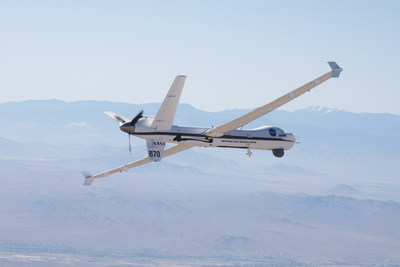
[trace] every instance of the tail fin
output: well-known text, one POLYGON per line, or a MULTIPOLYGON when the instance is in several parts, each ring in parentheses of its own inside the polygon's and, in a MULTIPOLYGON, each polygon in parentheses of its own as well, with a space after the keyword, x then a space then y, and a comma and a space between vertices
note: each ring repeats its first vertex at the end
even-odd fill
POLYGON ((153 161, 157 162, 161 161, 162 155, 163 157, 163 153, 165 146, 165 142, 162 140, 148 139, 146 140, 148 153, 148 158, 153 161))
POLYGON ((152 123, 151 127, 160 130, 164 131, 166 130, 170 130, 174 120, 174 118, 179 101, 182 91, 185 82, 186 76, 182 75, 178 75, 175 79, 168 92, 152 123))
POLYGON ((105 111, 104 113, 118 121, 120 125, 124 124, 125 123, 131 121, 113 112, 109 111, 105 111))

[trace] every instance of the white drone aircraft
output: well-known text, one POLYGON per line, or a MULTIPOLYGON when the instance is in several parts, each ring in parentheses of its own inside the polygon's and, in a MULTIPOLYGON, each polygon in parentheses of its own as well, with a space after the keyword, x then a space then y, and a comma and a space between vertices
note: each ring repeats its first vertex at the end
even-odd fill
POLYGON ((87 172, 82 172, 85 178, 85 185, 90 185, 95 178, 107 177, 108 175, 127 170, 153 161, 158 162, 164 157, 167 157, 195 146, 206 147, 218 147, 247 149, 247 155, 251 156, 252 153, 250 149, 271 150, 274 156, 281 157, 284 155, 284 150, 290 149, 294 144, 296 139, 293 134, 284 132, 281 128, 266 126, 249 130, 244 130, 241 127, 278 108, 333 77, 339 77, 342 70, 335 62, 328 62, 332 70, 323 75, 269 103, 250 112, 238 118, 214 128, 188 127, 177 126, 173 125, 174 118, 186 77, 181 75, 176 77, 160 108, 155 116, 143 116, 143 110, 131 120, 126 119, 112 112, 104 112, 118 121, 122 131, 146 140, 148 153, 148 156, 134 162, 125 165, 93 176, 87 172), (166 143, 174 143, 177 144, 164 150, 166 143))

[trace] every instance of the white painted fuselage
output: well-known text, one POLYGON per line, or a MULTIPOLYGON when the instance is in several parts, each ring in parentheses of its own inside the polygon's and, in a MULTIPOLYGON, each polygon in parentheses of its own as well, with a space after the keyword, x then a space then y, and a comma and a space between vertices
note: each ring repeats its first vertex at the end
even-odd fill
POLYGON ((212 128, 200 127, 186 127, 173 125, 169 131, 160 131, 151 127, 154 118, 149 116, 145 116, 138 121, 134 127, 132 126, 125 127, 121 125, 121 130, 140 138, 145 139, 159 140, 168 143, 186 143, 192 146, 209 147, 218 147, 252 149, 267 150, 279 149, 288 150, 294 145, 295 141, 294 135, 290 133, 285 133, 282 129, 275 127, 265 126, 254 129, 237 129, 219 137, 210 137, 204 134, 212 128))

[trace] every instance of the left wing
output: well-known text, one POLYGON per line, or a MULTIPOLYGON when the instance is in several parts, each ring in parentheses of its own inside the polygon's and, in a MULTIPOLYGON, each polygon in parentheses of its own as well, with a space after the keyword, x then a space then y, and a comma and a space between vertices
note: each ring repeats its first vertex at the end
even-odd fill
POLYGON ((333 77, 335 78, 340 76, 339 75, 342 70, 335 62, 328 62, 332 70, 308 83, 290 92, 275 100, 244 115, 236 119, 212 129, 208 130, 204 134, 211 137, 219 137, 236 129, 274 110, 287 103, 317 86, 333 77))
MULTIPOLYGON (((109 175, 120 172, 126 171, 129 169, 143 165, 147 163, 152 162, 148 157, 146 157, 139 160, 125 165, 105 172, 92 176, 90 173, 86 172, 82 172, 85 178, 85 182, 84 185, 91 185, 91 184, 95 178, 107 177, 109 175)), ((171 155, 175 154, 188 149, 192 147, 192 145, 185 143, 180 143, 176 145, 169 148, 164 151, 162 157, 164 158, 171 155)))
POLYGON ((173 123, 174 118, 177 107, 185 81, 186 76, 181 75, 177 75, 175 79, 162 104, 155 117, 151 126, 153 128, 164 131, 170 130, 173 123))

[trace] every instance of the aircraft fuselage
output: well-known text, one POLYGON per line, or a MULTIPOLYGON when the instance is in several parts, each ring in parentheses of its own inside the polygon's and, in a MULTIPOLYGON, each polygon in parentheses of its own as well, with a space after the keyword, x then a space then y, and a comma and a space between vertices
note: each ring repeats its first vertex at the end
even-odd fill
POLYGON ((217 147, 236 148, 251 149, 268 150, 279 149, 288 150, 294 145, 295 141, 294 135, 290 133, 285 133, 281 128, 266 126, 250 130, 238 129, 234 130, 220 137, 209 137, 204 133, 213 128, 199 127, 186 127, 173 125, 169 131, 159 131, 151 127, 150 127, 153 118, 149 117, 146 117, 139 120, 134 127, 121 127, 121 130, 128 133, 143 139, 150 139, 168 143, 180 143, 182 142, 189 143, 194 146, 207 147, 217 147))

